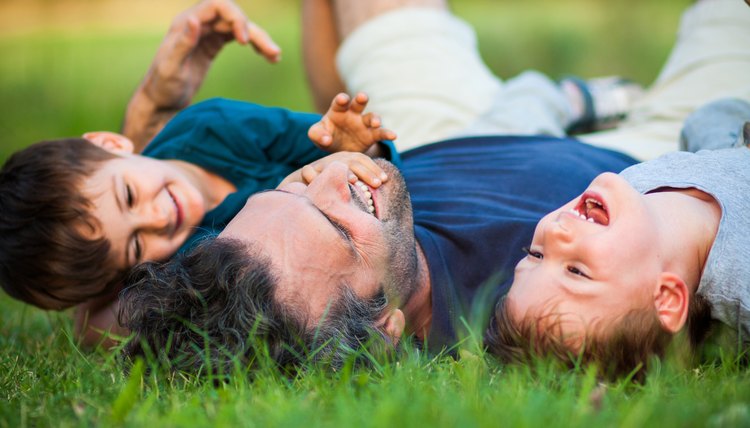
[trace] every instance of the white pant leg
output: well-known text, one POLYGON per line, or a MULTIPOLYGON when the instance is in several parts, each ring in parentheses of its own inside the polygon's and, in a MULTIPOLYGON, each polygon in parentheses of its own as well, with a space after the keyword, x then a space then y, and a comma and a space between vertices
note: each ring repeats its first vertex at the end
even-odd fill
POLYGON ((640 160, 647 160, 678 149, 680 131, 687 116, 702 105, 720 98, 733 97, 750 101, 750 8, 741 0, 704 0, 693 5, 683 14, 676 44, 660 75, 641 100, 635 104, 627 120, 614 130, 580 136, 581 140, 594 145, 620 150, 640 160))
POLYGON ((342 44, 337 54, 337 67, 350 93, 365 91, 370 97, 369 110, 381 115, 384 125, 398 133, 397 148, 402 151, 447 138, 463 135, 517 133, 532 134, 549 133, 550 124, 558 121, 563 95, 555 85, 539 74, 523 75, 505 84, 488 69, 481 58, 477 47, 476 34, 468 24, 446 11, 424 8, 405 8, 377 16, 355 30, 342 44), (534 108, 527 115, 519 112, 528 105, 534 108), (549 99, 554 99, 550 108, 545 108, 549 99))

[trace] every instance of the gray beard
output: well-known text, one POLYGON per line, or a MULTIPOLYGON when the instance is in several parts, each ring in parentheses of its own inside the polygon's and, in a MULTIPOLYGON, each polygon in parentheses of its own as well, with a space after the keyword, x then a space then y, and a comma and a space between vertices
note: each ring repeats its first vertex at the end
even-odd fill
POLYGON ((381 159, 377 159, 376 163, 384 169, 389 176, 389 181, 393 181, 388 196, 388 207, 387 218, 381 220, 384 224, 388 238, 389 262, 390 267, 386 281, 383 287, 389 299, 398 300, 393 302, 401 306, 411 298, 418 288, 419 269, 415 235, 414 236, 413 213, 409 193, 402 175, 394 165, 381 159))

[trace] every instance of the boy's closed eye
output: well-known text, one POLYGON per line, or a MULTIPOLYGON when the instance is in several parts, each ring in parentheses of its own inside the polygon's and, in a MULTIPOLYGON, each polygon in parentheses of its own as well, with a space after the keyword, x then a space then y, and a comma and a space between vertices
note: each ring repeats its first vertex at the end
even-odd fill
MULTIPOLYGON (((142 255, 142 246, 138 234, 133 234, 128 247, 132 249, 132 258, 127 258, 133 261, 127 264, 133 266, 139 263, 141 259, 142 255)), ((128 208, 133 209, 135 202, 135 195, 132 187, 129 183, 125 185, 126 191, 126 203, 128 208)))

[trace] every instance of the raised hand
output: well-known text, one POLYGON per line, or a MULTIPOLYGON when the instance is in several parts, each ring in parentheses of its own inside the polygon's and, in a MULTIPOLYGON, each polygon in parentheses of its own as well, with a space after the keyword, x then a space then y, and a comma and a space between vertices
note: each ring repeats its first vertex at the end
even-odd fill
POLYGON ((277 62, 280 58, 281 50, 264 30, 249 20, 238 6, 230 0, 204 0, 180 14, 174 19, 145 77, 129 104, 123 132, 133 140, 139 148, 147 143, 176 112, 188 106, 201 85, 215 57, 228 42, 234 40, 243 45, 250 45, 270 62, 277 62))
POLYGON ((393 140, 397 137, 394 131, 383 128, 380 117, 373 113, 363 114, 368 101, 367 95, 360 92, 352 99, 345 93, 338 94, 333 100, 329 109, 319 122, 313 125, 308 132, 309 138, 321 149, 330 152, 346 151, 359 152, 367 152, 375 143, 385 140, 393 140))

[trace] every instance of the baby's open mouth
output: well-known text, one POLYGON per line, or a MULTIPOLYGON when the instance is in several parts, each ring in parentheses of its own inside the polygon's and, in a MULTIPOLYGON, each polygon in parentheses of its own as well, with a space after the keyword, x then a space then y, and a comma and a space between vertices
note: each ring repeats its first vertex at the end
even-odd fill
POLYGON ((576 207, 570 210, 582 219, 590 222, 606 226, 609 224, 609 214, 607 208, 602 199, 599 195, 591 192, 585 192, 576 207))

